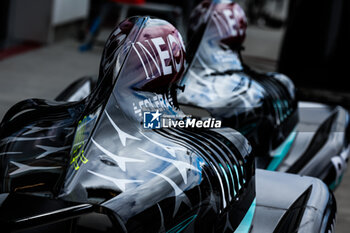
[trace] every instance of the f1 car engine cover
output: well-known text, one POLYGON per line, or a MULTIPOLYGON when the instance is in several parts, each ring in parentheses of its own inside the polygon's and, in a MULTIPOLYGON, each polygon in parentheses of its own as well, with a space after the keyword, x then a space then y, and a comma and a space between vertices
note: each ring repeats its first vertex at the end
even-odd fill
POLYGON ((28 100, 15 105, 6 115, 1 125, 1 145, 0 150, 1 182, 0 193, 21 193, 78 203, 88 203, 97 207, 98 211, 108 212, 116 224, 126 232, 177 232, 181 229, 185 232, 224 232, 228 229, 234 230, 239 228, 243 218, 252 220, 255 197, 255 178, 253 157, 250 144, 241 134, 231 129, 225 128, 212 130, 180 129, 166 129, 152 130, 142 128, 143 112, 159 110, 175 117, 183 115, 174 102, 174 90, 185 68, 185 49, 180 35, 174 27, 165 21, 146 17, 134 17, 123 21, 112 33, 106 43, 101 62, 99 78, 95 88, 88 97, 78 102, 64 103, 39 100, 28 100))

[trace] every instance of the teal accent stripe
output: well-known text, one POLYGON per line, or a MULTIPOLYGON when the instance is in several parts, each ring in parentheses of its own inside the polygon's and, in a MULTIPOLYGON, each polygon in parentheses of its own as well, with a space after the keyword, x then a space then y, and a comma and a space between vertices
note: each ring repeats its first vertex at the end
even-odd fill
POLYGON ((277 100, 277 104, 279 113, 280 115, 280 121, 284 121, 284 116, 281 103, 280 100, 277 100))
POLYGON ((252 223, 255 211, 256 205, 256 198, 255 198, 247 212, 245 216, 238 227, 234 232, 235 233, 249 233, 250 228, 252 223))
POLYGON ((194 215, 186 219, 180 223, 179 224, 168 231, 166 232, 169 233, 178 233, 184 230, 197 216, 198 215, 194 215))
POLYGON ((234 167, 238 181, 238 188, 240 191, 241 187, 239 180, 239 176, 240 177, 238 173, 238 170, 236 165, 234 165, 234 167))
POLYGON ((237 193, 236 192, 235 188, 235 184, 233 176, 232 171, 229 165, 227 164, 226 164, 229 169, 229 170, 231 177, 232 182, 233 186, 234 194, 235 197, 237 193))
POLYGON ((341 182, 343 178, 343 173, 338 179, 337 181, 337 179, 332 182, 329 186, 329 187, 333 192, 336 188, 341 182))
MULTIPOLYGON (((243 166, 241 166, 241 170, 244 177, 245 172, 244 174, 244 171, 243 166)), ((243 179, 243 184, 247 183, 246 182, 244 178, 243 179)))
POLYGON ((274 154, 272 154, 273 158, 271 162, 269 164, 267 168, 267 170, 273 171, 277 169, 280 164, 289 151, 294 141, 296 136, 296 133, 293 129, 293 131, 283 143, 275 150, 274 154))
POLYGON ((221 169, 224 174, 225 179, 228 186, 228 193, 230 198, 230 202, 232 198, 230 192, 230 188, 231 190, 229 180, 226 172, 223 166, 221 166, 223 165, 219 163, 219 165, 221 169))

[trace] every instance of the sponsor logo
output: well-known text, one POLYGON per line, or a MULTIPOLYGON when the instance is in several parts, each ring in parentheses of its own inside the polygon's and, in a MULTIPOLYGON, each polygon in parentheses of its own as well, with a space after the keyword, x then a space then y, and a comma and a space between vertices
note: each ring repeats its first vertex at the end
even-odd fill
MULTIPOLYGON (((184 56, 182 50, 184 47, 181 36, 179 39, 171 34, 168 34, 166 38, 158 37, 143 41, 144 42, 137 42, 132 44, 132 48, 136 53, 141 62, 143 68, 146 75, 146 79, 151 79, 162 76, 170 75, 174 73, 179 72, 183 64, 184 56), (172 48, 178 48, 178 52, 174 49, 172 48)), ((180 36, 180 34, 177 35, 180 36)))
POLYGON ((161 127, 161 120, 160 116, 162 115, 158 110, 155 112, 144 112, 144 128, 147 129, 160 129, 161 127))
POLYGON ((242 9, 236 4, 232 7, 221 10, 215 11, 213 14, 212 18, 219 32, 220 36, 229 35, 236 36, 240 36, 244 34, 245 30, 239 26, 240 22, 238 21, 243 18, 245 22, 246 20, 245 15, 242 9))
POLYGON ((170 115, 171 116, 160 113, 158 109, 157 111, 153 112, 147 111, 149 112, 143 112, 143 126, 145 129, 149 129, 172 128, 220 128, 222 122, 219 120, 214 119, 216 118, 209 118, 204 120, 202 119, 191 118, 191 116, 184 116, 183 119, 175 118, 174 116, 170 115))
POLYGON ((89 134, 88 133, 86 129, 86 125, 92 120, 89 116, 85 116, 82 120, 79 121, 74 139, 71 154, 71 159, 70 164, 73 165, 75 170, 79 170, 81 165, 82 164, 86 164, 88 161, 84 154, 84 146, 87 138, 85 137, 89 134))
POLYGON ((142 113, 148 111, 154 111, 159 110, 172 109, 173 101, 171 95, 167 96, 167 98, 163 98, 163 96, 159 94, 158 94, 150 98, 146 98, 138 102, 133 102, 133 106, 135 115, 140 115, 138 116, 142 117, 142 113))

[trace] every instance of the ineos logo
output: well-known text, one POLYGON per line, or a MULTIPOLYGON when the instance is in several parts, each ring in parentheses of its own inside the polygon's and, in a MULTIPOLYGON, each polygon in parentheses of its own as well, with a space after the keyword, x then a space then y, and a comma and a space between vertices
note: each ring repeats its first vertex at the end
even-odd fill
POLYGON ((238 19, 241 18, 245 18, 244 12, 236 5, 234 5, 233 8, 229 8, 218 11, 215 11, 212 18, 219 32, 220 36, 229 35, 235 36, 239 36, 244 34, 244 29, 240 28, 239 29, 239 24, 238 19))
POLYGON ((184 48, 181 38, 179 39, 175 37, 171 34, 167 34, 166 41, 161 37, 158 37, 146 40, 142 43, 140 42, 132 43, 132 47, 135 51, 142 64, 144 71, 146 75, 146 79, 152 79, 160 76, 164 76, 168 75, 173 74, 174 71, 179 72, 183 63, 184 58, 182 48, 184 48), (173 53, 177 50, 173 50, 174 46, 179 48, 176 54, 173 53))

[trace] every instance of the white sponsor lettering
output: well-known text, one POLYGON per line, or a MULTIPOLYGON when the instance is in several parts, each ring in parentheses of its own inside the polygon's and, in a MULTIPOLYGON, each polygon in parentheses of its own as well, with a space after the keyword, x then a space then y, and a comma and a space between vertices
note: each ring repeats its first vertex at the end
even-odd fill
POLYGON ((164 99, 162 95, 158 94, 150 98, 149 98, 142 100, 137 103, 133 103, 134 113, 137 115, 142 116, 142 110, 145 111, 150 111, 158 109, 163 110, 168 109, 172 109, 173 101, 170 95, 167 99, 164 99))
POLYGON ((171 55, 172 61, 175 66, 176 71, 179 72, 180 68, 181 68, 182 58, 181 49, 178 55, 179 57, 180 55, 180 59, 179 63, 176 62, 176 58, 175 55, 177 54, 173 54, 172 45, 174 44, 180 47, 180 46, 175 38, 175 37, 170 34, 169 34, 167 38, 168 42, 168 45, 170 49, 170 53, 171 55))
POLYGON ((221 126, 221 121, 214 118, 210 118, 206 120, 193 119, 179 120, 168 118, 162 118, 162 127, 165 128, 177 128, 175 127, 182 128, 220 128, 221 126))
POLYGON ((169 51, 167 50, 162 50, 160 46, 163 45, 165 45, 163 38, 159 37, 157 38, 155 38, 151 39, 155 46, 160 57, 161 63, 163 70, 163 75, 167 75, 172 73, 172 70, 170 65, 167 66, 165 62, 165 60, 169 59, 170 57, 169 51))
POLYGON ((237 19, 233 18, 233 14, 232 10, 228 9, 224 9, 223 12, 224 15, 229 27, 228 27, 230 31, 229 32, 234 36, 238 35, 237 34, 237 31, 235 29, 236 24, 236 20, 237 19))
POLYGON ((152 79, 158 77, 162 75, 168 75, 173 74, 174 71, 179 72, 183 63, 183 54, 182 49, 184 49, 182 38, 177 38, 170 33, 166 38, 167 44, 162 37, 158 37, 147 40, 141 43, 141 42, 132 43, 132 47, 136 53, 141 62, 143 68, 146 75, 146 79, 152 79), (177 46, 181 48, 178 53, 174 54, 173 48, 177 46), (154 70, 153 65, 155 68, 154 70))

